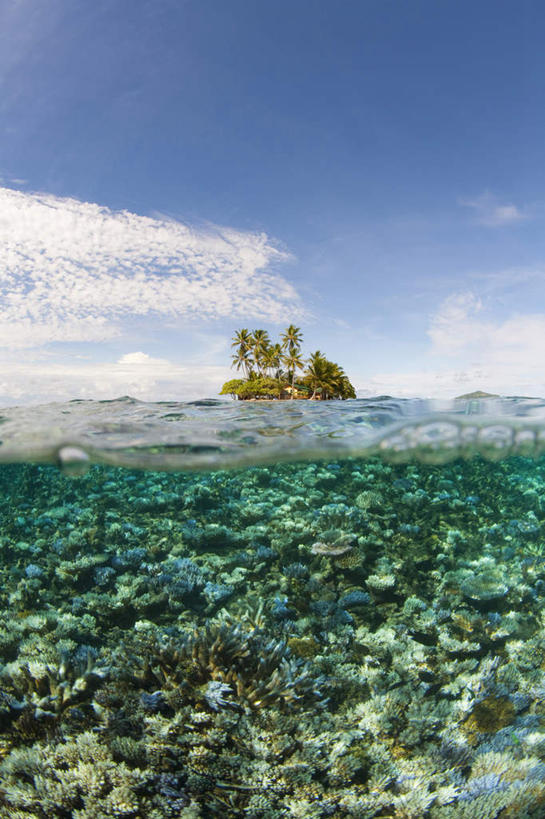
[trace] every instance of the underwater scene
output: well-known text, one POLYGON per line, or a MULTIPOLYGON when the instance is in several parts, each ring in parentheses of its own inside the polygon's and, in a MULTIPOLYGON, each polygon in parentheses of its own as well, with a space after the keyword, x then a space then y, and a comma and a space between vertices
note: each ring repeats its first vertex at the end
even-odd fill
POLYGON ((193 819, 198 817, 305 818, 501 819, 545 816, 545 471, 544 402, 527 399, 463 401, 446 408, 389 399, 259 406, 214 401, 153 405, 125 399, 115 402, 81 402, 2 411, 0 430, 0 816, 12 819, 193 819))

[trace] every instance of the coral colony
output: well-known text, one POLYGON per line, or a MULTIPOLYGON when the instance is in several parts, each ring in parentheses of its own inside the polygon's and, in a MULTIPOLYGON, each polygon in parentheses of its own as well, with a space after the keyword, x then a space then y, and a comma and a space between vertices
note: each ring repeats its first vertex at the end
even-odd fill
POLYGON ((376 458, 300 463, 199 474, 134 472, 96 466, 79 478, 66 478, 53 467, 24 464, 2 467, 0 502, 0 816, 15 819, 143 819, 229 817, 262 819, 339 817, 421 819, 515 819, 545 816, 545 540, 545 463, 517 457, 490 464, 478 457, 441 466, 419 464, 391 465, 376 458))

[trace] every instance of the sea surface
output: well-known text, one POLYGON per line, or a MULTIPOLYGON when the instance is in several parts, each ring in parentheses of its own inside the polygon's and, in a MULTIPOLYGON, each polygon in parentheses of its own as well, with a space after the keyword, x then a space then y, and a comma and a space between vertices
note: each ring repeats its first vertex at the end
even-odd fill
POLYGON ((113 402, 80 401, 0 411, 0 819, 129 819, 387 817, 406 819, 516 819, 545 816, 545 400, 528 398, 468 399, 443 404, 383 397, 345 402, 234 402, 142 403, 126 396, 113 402))

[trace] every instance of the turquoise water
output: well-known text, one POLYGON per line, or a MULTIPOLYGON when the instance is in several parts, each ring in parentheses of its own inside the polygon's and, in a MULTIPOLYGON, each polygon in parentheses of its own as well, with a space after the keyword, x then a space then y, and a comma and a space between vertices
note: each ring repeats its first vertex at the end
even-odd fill
POLYGON ((3 412, 0 480, 0 817, 76 818, 161 817, 539 817, 545 815, 545 537, 545 469, 542 402, 528 399, 456 403, 446 408, 388 399, 321 405, 142 404, 126 399, 115 402, 82 402, 3 412))

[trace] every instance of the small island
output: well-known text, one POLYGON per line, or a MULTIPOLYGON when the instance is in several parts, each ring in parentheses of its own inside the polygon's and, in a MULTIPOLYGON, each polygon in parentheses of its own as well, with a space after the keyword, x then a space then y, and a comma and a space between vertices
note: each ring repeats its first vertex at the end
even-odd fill
POLYGON ((232 341, 232 366, 243 373, 243 377, 232 379, 226 382, 220 391, 220 395, 230 395, 237 400, 281 400, 290 399, 323 400, 356 398, 356 391, 341 366, 329 360, 318 349, 307 358, 303 358, 301 347, 303 335, 299 328, 291 324, 282 335, 279 342, 272 343, 267 331, 262 329, 251 331, 245 328, 236 331, 232 341))
POLYGON ((456 397, 455 400, 471 400, 476 399, 495 398, 499 398, 500 396, 496 394, 492 394, 481 390, 476 390, 476 391, 462 395, 456 397))

